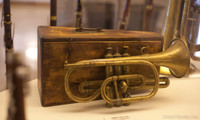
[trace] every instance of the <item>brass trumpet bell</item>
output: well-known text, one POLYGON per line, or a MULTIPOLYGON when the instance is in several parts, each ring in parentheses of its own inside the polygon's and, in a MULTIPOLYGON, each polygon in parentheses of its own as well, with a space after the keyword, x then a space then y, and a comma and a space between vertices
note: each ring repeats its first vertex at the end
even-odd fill
POLYGON ((174 39, 168 49, 162 52, 153 54, 146 54, 138 56, 122 57, 118 58, 96 59, 90 60, 86 60, 71 64, 65 64, 64 66, 66 70, 65 83, 65 90, 68 96, 73 100, 77 102, 87 102, 95 99, 101 94, 102 97, 108 104, 113 105, 125 104, 127 103, 139 101, 148 99, 155 95, 159 87, 164 87, 159 83, 165 81, 165 86, 166 88, 169 84, 169 80, 167 78, 163 79, 159 79, 159 75, 156 66, 164 66, 169 68, 172 74, 176 77, 183 77, 187 72, 190 64, 190 60, 189 51, 187 47, 184 42, 180 39, 174 39), (81 98, 75 95, 71 92, 69 82, 71 75, 75 69, 80 68, 89 67, 112 66, 123 66, 136 65, 139 64, 146 65, 150 67, 154 74, 154 79, 151 85, 149 86, 147 85, 151 82, 150 81, 145 79, 140 75, 135 75, 134 73, 129 75, 123 75, 111 76, 106 79, 106 80, 99 82, 99 88, 97 88, 96 92, 95 90, 91 96, 83 98, 81 98), (133 89, 135 87, 138 89, 146 88, 147 89, 152 88, 152 89, 151 93, 145 96, 133 97, 132 99, 129 95, 129 97, 122 97, 118 94, 119 88, 122 92, 126 92, 128 91, 126 90, 131 88, 131 82, 135 83, 139 80, 140 81, 138 85, 134 86, 133 85, 133 89), (116 96, 115 98, 111 98, 109 95, 109 89, 108 87, 111 82, 114 82, 114 86, 112 87, 116 96), (135 80, 135 76, 140 76, 137 80, 135 80))

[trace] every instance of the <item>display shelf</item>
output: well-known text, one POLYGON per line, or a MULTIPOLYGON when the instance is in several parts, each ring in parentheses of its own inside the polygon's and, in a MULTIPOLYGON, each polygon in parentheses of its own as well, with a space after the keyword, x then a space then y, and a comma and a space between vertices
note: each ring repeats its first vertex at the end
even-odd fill
MULTIPOLYGON (((200 87, 200 79, 191 79, 185 78, 179 79, 171 78, 171 82, 169 87, 164 89, 159 89, 158 93, 152 98, 146 101, 139 102, 133 103, 129 106, 123 106, 119 107, 107 108, 104 101, 100 100, 87 103, 79 103, 49 107, 42 107, 40 101, 38 89, 37 84, 37 80, 33 80, 28 83, 30 88, 30 92, 28 96, 26 96, 25 101, 26 120, 67 120, 65 119, 71 120, 148 120, 146 119, 157 120, 166 119, 199 120, 200 118, 200 93, 199 95, 200 87)), ((0 92, 0 120, 6 120, 7 114, 8 94, 8 90, 4 90, 6 91, 0 92)))

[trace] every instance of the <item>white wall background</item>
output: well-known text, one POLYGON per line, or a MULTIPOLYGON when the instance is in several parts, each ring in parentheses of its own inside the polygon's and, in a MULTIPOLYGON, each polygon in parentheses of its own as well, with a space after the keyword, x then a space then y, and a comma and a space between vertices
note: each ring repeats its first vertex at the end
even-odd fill
MULTIPOLYGON (((11 7, 12 17, 12 22, 13 20, 15 24, 15 28, 14 47, 16 51, 22 53, 25 57, 25 50, 29 48, 36 47, 37 45, 36 40, 37 42, 37 26, 42 25, 47 25, 47 17, 49 14, 49 9, 48 4, 41 5, 37 4, 29 4, 21 6, 20 4, 15 4, 11 7), (26 20, 23 19, 25 18, 26 20), (23 41, 25 42, 20 42, 23 41)), ((4 27, 0 27, 0 91, 5 90, 6 86, 6 80, 5 69, 6 71, 5 64, 5 54, 3 37, 4 33, 4 27)), ((11 0, 11 2, 24 2, 41 3, 48 2, 51 0, 11 0)), ((2 1, 4 0, 0 0, 0 13, 2 13, 2 1)), ((33 60, 31 62, 32 64, 28 66, 32 67, 33 65, 36 66, 37 66, 36 61, 34 62, 32 62, 33 60)), ((36 67, 35 68, 33 73, 36 74, 36 67)), ((29 59, 26 60, 23 61, 29 61, 30 62, 30 59, 29 59)), ((3 14, 0 14, 0 19, 2 15, 3 14)))
MULTIPOLYGON (((5 62, 5 55, 4 42, 3 38, 4 32, 3 27, 0 27, 0 91, 4 90, 6 87, 6 76, 5 73, 6 75, 5 69, 6 71, 5 62)), ((1 13, 1 9, 0 11, 1 13)), ((1 18, 1 14, 0 16, 1 18)))

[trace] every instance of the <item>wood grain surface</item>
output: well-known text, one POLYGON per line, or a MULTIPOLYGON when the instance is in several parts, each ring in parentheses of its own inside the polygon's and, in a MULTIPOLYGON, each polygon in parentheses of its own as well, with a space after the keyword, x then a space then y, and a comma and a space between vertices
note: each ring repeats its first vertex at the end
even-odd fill
MULTIPOLYGON (((113 55, 116 51, 118 48, 120 53, 122 54, 122 46, 129 46, 128 53, 132 56, 141 55, 141 48, 149 46, 147 53, 152 54, 150 53, 162 52, 162 41, 163 37, 159 34, 151 32, 129 31, 107 30, 102 30, 102 32, 75 32, 75 28, 63 27, 52 27, 42 26, 38 28, 38 83, 41 100, 42 105, 45 106, 57 105, 61 104, 72 103, 74 102, 66 95, 64 87, 64 77, 66 72, 64 69, 64 62, 73 63, 83 60, 96 59, 105 57, 107 47, 113 47, 113 55)), ((93 81, 94 80, 105 80, 105 67, 97 67, 95 68, 85 68, 77 69, 73 74, 70 81, 71 82, 72 90, 74 93, 79 95, 78 86, 80 82, 87 80, 93 81)), ((137 73, 145 75, 147 77, 153 77, 152 72, 148 67, 140 65, 131 66, 131 73, 137 73)))

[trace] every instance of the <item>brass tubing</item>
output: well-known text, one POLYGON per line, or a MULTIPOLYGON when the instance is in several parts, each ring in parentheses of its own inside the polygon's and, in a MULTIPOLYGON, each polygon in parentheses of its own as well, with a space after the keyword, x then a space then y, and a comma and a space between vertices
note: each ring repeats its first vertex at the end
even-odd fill
MULTIPOLYGON (((114 89, 115 93, 117 99, 121 98, 122 96, 119 91, 118 88, 117 81, 113 81, 114 85, 114 89)), ((116 76, 121 75, 122 75, 122 66, 116 65, 117 66, 112 66, 114 67, 114 71, 116 76)), ((113 54, 114 58, 119 58, 123 56, 119 53, 118 48, 117 49, 117 50, 115 54, 114 55, 113 54)), ((119 106, 122 104, 118 102, 113 105, 119 106)), ((113 104, 112 102, 111 104, 113 104)))
POLYGON ((94 81, 84 81, 80 83, 79 88, 79 92, 82 94, 91 93, 95 90, 96 91, 99 87, 100 89, 102 82, 103 84, 103 80, 98 80, 94 81), (93 89, 94 88, 96 89, 93 89))
MULTIPOLYGON (((124 52, 122 56, 125 57, 130 57, 130 54, 128 54, 128 51, 127 51, 129 47, 127 46, 123 46, 123 48, 124 52)), ((130 74, 130 66, 123 66, 123 74, 126 74, 124 75, 129 74, 130 74)))
POLYGON ((71 77, 71 75, 73 72, 75 68, 76 67, 70 67, 67 72, 65 76, 65 81, 64 88, 65 86, 65 91, 70 98, 76 102, 88 102, 93 100, 97 98, 100 94, 100 88, 90 96, 88 97, 82 98, 78 97, 71 92, 70 87, 69 81, 71 77))
MULTIPOLYGON (((71 67, 67 70, 66 76, 65 76, 65 90, 67 94, 73 100, 77 102, 88 102, 91 101, 97 98, 100 95, 100 92, 101 92, 101 94, 104 94, 104 93, 102 93, 102 88, 101 91, 100 91, 100 88, 90 96, 88 97, 85 97, 85 98, 80 98, 80 97, 78 97, 72 93, 70 89, 69 81, 71 77, 71 75, 75 69, 79 68, 79 67, 71 67)), ((134 60, 134 61, 131 61, 127 63, 122 62, 118 63, 118 65, 135 65, 135 64, 143 64, 143 65, 147 65, 152 68, 153 71, 154 71, 155 75, 154 77, 155 77, 155 85, 154 85, 155 87, 154 88, 155 90, 153 90, 154 92, 152 92, 152 94, 150 96, 147 97, 150 98, 150 96, 153 96, 157 91, 156 89, 158 89, 159 86, 159 82, 157 77, 158 77, 158 73, 156 69, 155 66, 149 66, 153 64, 147 61, 144 61, 144 60, 134 60)), ((117 76, 117 79, 119 77, 119 79, 124 79, 124 75, 117 76)), ((104 81, 101 88, 103 87, 103 85, 105 85, 105 82, 106 82, 106 86, 104 86, 106 90, 106 87, 108 82, 104 81)), ((106 78, 109 80, 112 79, 113 77, 106 78)), ((126 75, 126 76, 133 76, 133 75, 126 75)), ((114 81, 117 81, 114 79, 114 80, 112 80, 114 82, 114 81)), ((114 104, 109 102, 109 104, 114 104)), ((87 66, 87 67, 90 67, 90 66, 87 66)), ((126 103, 125 101, 124 103, 126 103)), ((105 92, 103 89, 104 92, 105 92)), ((128 78, 127 78, 128 79, 128 78)), ((106 99, 106 98, 105 98, 106 99)))
MULTIPOLYGON (((181 24, 182 17, 184 6, 184 1, 186 0, 170 0, 170 3, 167 14, 167 19, 166 19, 163 31, 164 40, 163 41, 163 51, 165 51, 170 45, 173 39, 178 38, 180 38, 180 34, 181 24)), ((184 40, 185 44, 187 43, 184 40)))
MULTIPOLYGON (((155 80, 152 78, 147 78, 141 77, 143 75, 138 74, 134 74, 134 76, 136 76, 133 80, 133 77, 130 81, 129 79, 129 88, 130 90, 147 89, 153 89, 153 87, 155 84, 155 80), (144 79, 147 79, 145 81, 144 83, 144 79), (140 78, 144 78, 142 79, 140 78), (139 86, 141 87, 138 87, 139 86)), ((79 86, 79 90, 81 94, 86 94, 86 92, 87 92, 91 93, 95 91, 99 88, 100 88, 104 80, 97 80, 93 81, 85 81, 81 82, 79 86)), ((168 78, 164 77, 159 77, 159 88, 165 88, 169 86, 170 82, 168 78)))
POLYGON ((180 37, 185 43, 186 45, 187 43, 187 31, 188 33, 187 29, 188 31, 187 25, 188 27, 188 21, 190 9, 190 6, 191 0, 185 0, 183 12, 181 24, 180 33, 180 37))
MULTIPOLYGON (((78 102, 88 102, 93 100, 97 98, 100 94, 100 88, 90 96, 88 97, 82 98, 78 97, 71 92, 70 88, 69 81, 71 77, 71 75, 75 69, 80 68, 78 67, 70 67, 67 71, 66 75, 65 76, 65 91, 69 97, 70 98, 75 101, 78 102)), ((136 63, 139 64, 149 65, 153 64, 147 61, 139 60, 133 60, 135 61, 131 61, 127 63, 121 62, 122 63, 118 63, 118 65, 135 65, 136 63)), ((160 82, 157 80, 155 80, 155 85, 156 87, 153 89, 157 89, 157 88, 159 85, 158 86, 156 85, 160 82)), ((153 69, 151 70, 155 70, 156 68, 154 69, 155 66, 149 66, 153 69)), ((158 73, 154 71, 155 75, 156 77, 158 73)), ((121 76, 117 76, 121 79, 122 79, 122 77, 120 77, 124 75, 120 75, 121 76)), ((110 80, 113 77, 109 77, 110 80)), ((104 80, 103 84, 105 82, 104 80)), ((89 67, 88 65, 87 67, 89 67)), ((130 74, 129 76, 131 76, 130 74)), ((156 79, 158 79, 157 77, 156 79)))
POLYGON ((152 97, 157 93, 159 85, 158 74, 158 72, 155 66, 151 63, 147 61, 137 60, 133 61, 132 60, 132 65, 137 64, 141 64, 149 66, 153 71, 154 73, 155 83, 154 87, 152 91, 149 95, 136 97, 130 98, 119 98, 114 100, 109 98, 106 94, 106 87, 109 82, 115 81, 123 79, 129 79, 129 77, 131 78, 133 76, 135 75, 127 75, 115 76, 107 78, 103 83, 101 89, 101 95, 102 97, 107 103, 112 104, 118 103, 120 102, 122 104, 133 102, 141 101, 144 100, 148 99, 152 97))
MULTIPOLYGON (((106 78, 111 77, 109 76, 113 76, 114 72, 114 69, 113 68, 115 67, 111 66, 107 66, 105 67, 106 71, 105 70, 106 74, 106 78)), ((112 47, 108 47, 107 50, 107 55, 106 53, 105 58, 113 58, 114 56, 112 54, 112 47)), ((108 86, 107 86, 106 90, 107 88, 107 93, 112 99, 113 97, 113 92, 114 92, 111 86, 114 86, 112 85, 108 86)), ((109 107, 112 107, 113 105, 107 103, 105 104, 109 107)), ((100 88, 99 86, 98 88, 100 88)))
MULTIPOLYGON (((149 79, 146 80, 146 84, 143 86, 139 88, 134 87, 137 85, 141 85, 139 83, 139 81, 138 81, 135 82, 134 80, 135 84, 131 83, 133 84, 130 84, 130 90, 134 90, 149 89, 153 89, 153 87, 155 84, 155 80, 151 79, 149 80, 149 79)), ((159 88, 165 88, 169 86, 170 82, 168 78, 162 77, 160 78, 159 79, 159 88)))
MULTIPOLYGON (((106 78, 111 77, 109 76, 113 76, 113 66, 106 66, 106 78)), ((113 58, 112 51, 112 47, 108 47, 107 50, 107 55, 106 53, 105 58, 113 58)))
MULTIPOLYGON (((195 56, 195 52, 196 52, 200 51, 200 45, 196 45, 195 43, 197 38, 198 38, 199 24, 199 12, 200 14, 199 10, 195 10, 195 11, 194 15, 196 19, 193 24, 192 26, 193 28, 192 30, 192 34, 191 43, 189 43, 190 53, 190 55, 193 60, 197 60, 200 61, 200 57, 195 56)), ((200 10, 200 6, 198 6, 199 8, 200 10)))

